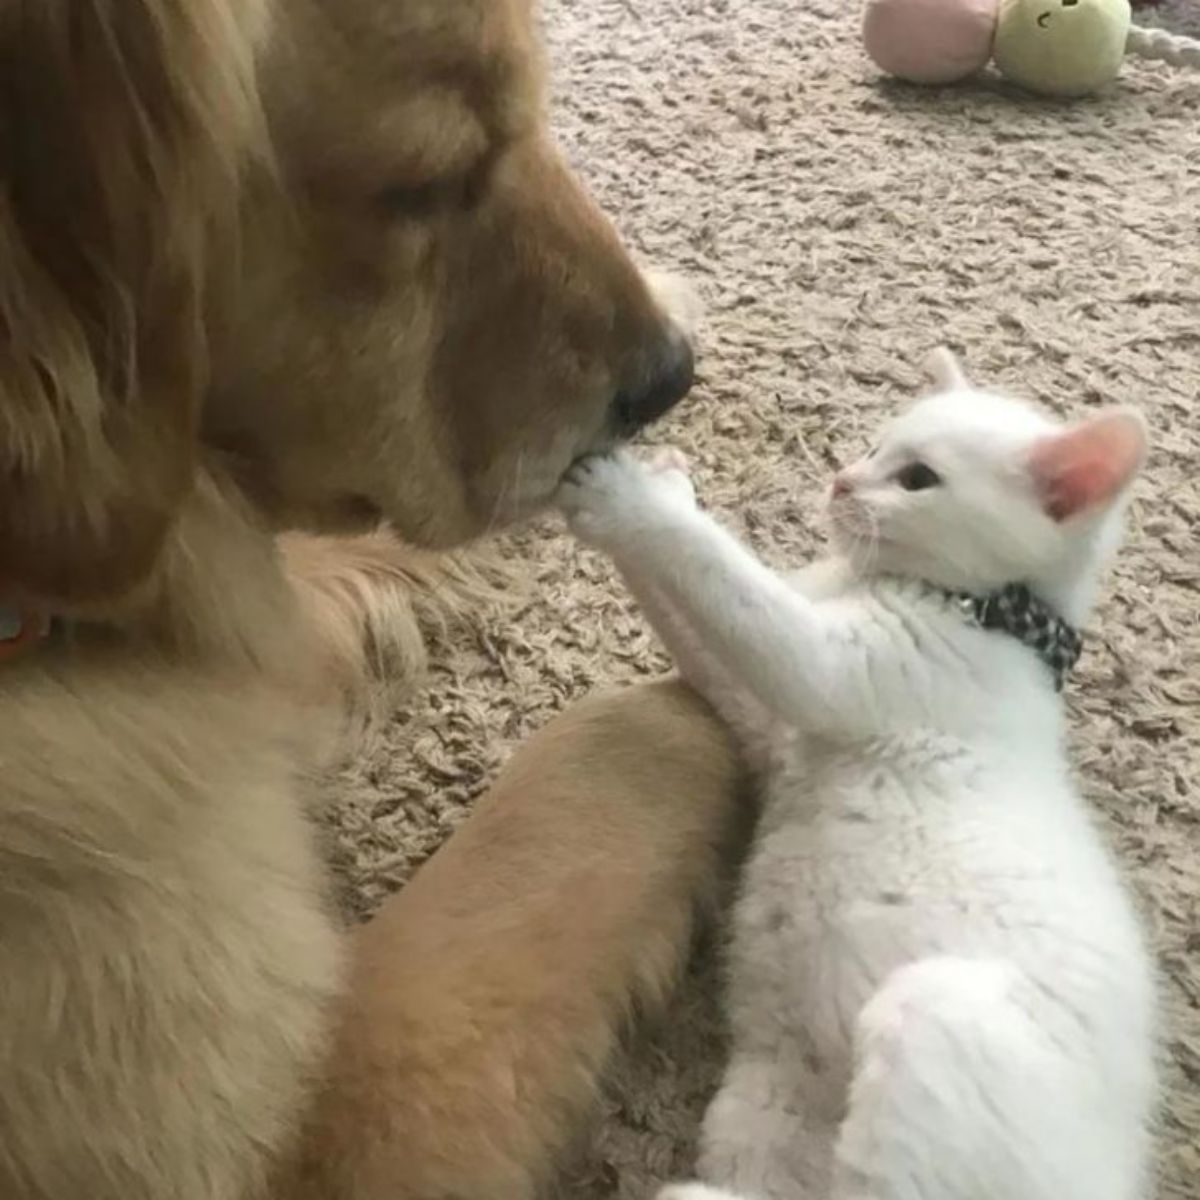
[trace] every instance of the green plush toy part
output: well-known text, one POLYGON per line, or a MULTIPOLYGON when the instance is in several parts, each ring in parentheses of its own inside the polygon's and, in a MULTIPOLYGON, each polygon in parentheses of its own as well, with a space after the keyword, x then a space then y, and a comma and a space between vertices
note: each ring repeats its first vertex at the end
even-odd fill
POLYGON ((1126 55, 1158 60, 1177 66, 1200 68, 1200 42, 1161 29, 1132 26, 1129 0, 1000 0, 993 54, 996 67, 1013 82, 1040 94, 1064 97, 1079 97, 1093 94, 1115 79, 1126 55))
POLYGON ((1128 0, 1001 0, 994 46, 994 63, 1003 75, 1019 85, 1050 96, 1077 97, 1094 93, 1116 77, 1125 55, 1131 24, 1131 9, 1128 0))

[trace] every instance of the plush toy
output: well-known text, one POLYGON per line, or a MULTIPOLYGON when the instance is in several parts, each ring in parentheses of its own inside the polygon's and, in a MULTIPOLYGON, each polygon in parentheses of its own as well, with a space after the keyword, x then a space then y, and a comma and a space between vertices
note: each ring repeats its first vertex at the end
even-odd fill
POLYGON ((1200 68, 1200 42, 1159 30, 1132 26, 1129 0, 867 0, 863 26, 864 43, 869 56, 883 71, 913 83, 942 84, 964 79, 981 69, 991 58, 1003 76, 1036 93, 1073 98, 1091 94, 1115 79, 1127 53, 1200 68))

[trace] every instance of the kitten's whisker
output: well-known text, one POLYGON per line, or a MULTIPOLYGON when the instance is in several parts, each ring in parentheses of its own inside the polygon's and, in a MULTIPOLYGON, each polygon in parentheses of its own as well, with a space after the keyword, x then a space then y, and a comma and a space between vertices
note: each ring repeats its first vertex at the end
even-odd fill
POLYGON ((866 529, 864 536, 867 542, 867 553, 865 557, 865 569, 869 570, 874 567, 875 563, 879 557, 879 549, 880 529, 878 517, 871 509, 863 509, 866 520, 866 529))
POLYGON ((492 507, 492 511, 483 533, 484 538, 490 536, 502 522, 506 523, 515 514, 504 510, 514 501, 519 505, 521 478, 526 451, 523 445, 518 451, 513 470, 509 478, 505 480, 500 488, 492 507))

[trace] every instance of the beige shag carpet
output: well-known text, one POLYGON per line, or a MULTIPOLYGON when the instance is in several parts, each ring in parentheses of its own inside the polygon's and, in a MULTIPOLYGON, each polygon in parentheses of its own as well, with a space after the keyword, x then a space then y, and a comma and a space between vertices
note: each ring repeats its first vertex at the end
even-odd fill
MULTIPOLYGON (((1195 1200, 1200 1196, 1200 464, 1200 72, 1130 63, 1116 88, 1094 101, 1063 105, 1019 95, 993 79, 950 90, 919 91, 881 80, 859 52, 857 6, 835 0, 547 0, 558 126, 567 151, 629 238, 650 260, 682 270, 701 286, 709 305, 696 398, 654 436, 679 442, 693 458, 702 496, 773 562, 797 563, 820 549, 815 499, 833 464, 857 451, 880 420, 923 383, 915 364, 938 341, 957 347, 980 382, 1030 395, 1064 412, 1115 401, 1140 404, 1153 424, 1155 449, 1130 540, 1069 692, 1080 772, 1144 902, 1162 964, 1165 1023, 1160 1197, 1195 1200)), ((341 776, 333 827, 355 907, 366 912, 439 845, 517 743, 573 699, 601 686, 660 674, 667 663, 603 562, 544 529, 508 545, 536 582, 525 604, 439 642, 428 689, 403 709, 341 776)), ((607 1100, 607 1117, 563 1190, 583 1198, 648 1196, 657 1181, 689 1173, 695 1128, 723 1053, 711 952, 703 952, 666 1024, 633 1046, 607 1100)), ((1176 0, 1148 18, 1200 36, 1196 0, 1176 0)))

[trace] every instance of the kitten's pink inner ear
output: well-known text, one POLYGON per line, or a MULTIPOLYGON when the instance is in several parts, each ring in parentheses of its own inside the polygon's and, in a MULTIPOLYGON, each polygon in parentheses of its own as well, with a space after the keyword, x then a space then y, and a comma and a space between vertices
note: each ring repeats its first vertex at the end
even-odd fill
POLYGON ((1134 410, 1120 409, 1101 414, 1060 434, 1049 437, 1038 444, 1030 455, 1029 466, 1045 510, 1053 519, 1061 521, 1114 500, 1136 475, 1145 458, 1147 439, 1144 419, 1134 410))

